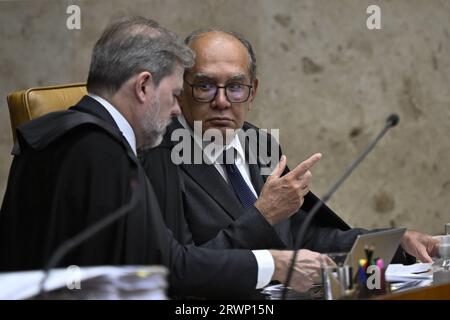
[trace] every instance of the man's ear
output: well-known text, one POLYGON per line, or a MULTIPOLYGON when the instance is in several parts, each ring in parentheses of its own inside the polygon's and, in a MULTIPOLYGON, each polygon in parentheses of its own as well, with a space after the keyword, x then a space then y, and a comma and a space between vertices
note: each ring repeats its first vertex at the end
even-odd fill
POLYGON ((251 93, 249 99, 249 110, 252 106, 252 104, 253 102, 256 97, 257 89, 258 89, 259 81, 258 79, 255 79, 252 84, 253 86, 251 90, 251 93))
POLYGON ((148 95, 152 93, 154 89, 154 85, 153 80, 151 73, 147 71, 143 71, 137 75, 134 84, 134 89, 137 99, 142 103, 146 100, 148 99, 148 95))

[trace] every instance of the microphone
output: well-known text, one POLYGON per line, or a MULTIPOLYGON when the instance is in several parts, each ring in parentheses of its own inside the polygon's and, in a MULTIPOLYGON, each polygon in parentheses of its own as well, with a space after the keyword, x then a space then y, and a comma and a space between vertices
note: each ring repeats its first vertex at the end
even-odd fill
POLYGON ((130 180, 131 192, 131 196, 128 202, 112 212, 108 214, 95 223, 89 226, 75 236, 64 241, 53 253, 44 268, 44 274, 40 282, 38 296, 45 295, 45 284, 49 277, 52 268, 56 266, 65 255, 102 230, 125 215, 137 205, 140 193, 138 188, 139 182, 137 176, 133 175, 130 180))
POLYGON ((285 300, 287 292, 292 276, 298 252, 303 241, 305 233, 315 215, 324 203, 325 204, 339 187, 348 177, 353 171, 371 151, 378 142, 389 129, 397 125, 399 121, 399 116, 396 114, 391 114, 387 119, 384 127, 376 137, 358 156, 346 169, 342 175, 322 198, 322 200, 319 199, 311 209, 304 221, 299 231, 299 236, 298 240, 294 245, 294 251, 288 271, 282 296, 282 300, 285 300))
POLYGON ((397 125, 399 121, 399 116, 396 114, 392 114, 387 118, 386 123, 386 125, 390 125, 388 126, 393 127, 397 125))

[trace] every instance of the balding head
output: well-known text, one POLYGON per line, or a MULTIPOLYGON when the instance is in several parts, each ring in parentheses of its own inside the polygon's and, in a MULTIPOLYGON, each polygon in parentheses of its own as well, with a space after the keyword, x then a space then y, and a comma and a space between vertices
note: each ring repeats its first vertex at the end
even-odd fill
POLYGON ((248 70, 251 81, 255 80, 257 75, 257 70, 256 59, 251 43, 243 36, 237 32, 219 29, 199 29, 190 33, 185 39, 185 43, 193 49, 197 54, 196 47, 198 51, 199 46, 194 44, 201 38, 207 37, 207 39, 220 41, 222 39, 228 40, 233 39, 239 41, 245 49, 248 56, 248 70))

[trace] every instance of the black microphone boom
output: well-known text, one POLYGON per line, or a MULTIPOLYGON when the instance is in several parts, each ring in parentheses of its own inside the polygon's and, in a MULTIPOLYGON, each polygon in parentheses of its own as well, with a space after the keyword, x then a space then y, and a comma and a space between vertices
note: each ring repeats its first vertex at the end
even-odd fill
POLYGON ((298 252, 302 245, 303 239, 307 229, 313 218, 322 205, 325 204, 339 187, 362 161, 389 129, 399 123, 399 116, 396 114, 391 114, 387 119, 384 127, 380 133, 376 137, 360 154, 348 167, 343 174, 324 196, 323 195, 322 200, 317 201, 308 214, 299 231, 299 236, 298 240, 294 245, 294 251, 288 272, 282 296, 282 299, 285 300, 287 292, 292 276, 298 252))
POLYGON ((43 296, 45 290, 44 286, 49 276, 51 269, 55 267, 66 254, 81 244, 85 241, 125 215, 136 206, 140 195, 138 184, 139 184, 137 177, 132 177, 130 181, 131 191, 130 200, 125 204, 118 208, 118 209, 107 215, 97 222, 91 225, 73 237, 66 240, 54 251, 44 268, 44 274, 40 282, 39 289, 39 296, 43 296))

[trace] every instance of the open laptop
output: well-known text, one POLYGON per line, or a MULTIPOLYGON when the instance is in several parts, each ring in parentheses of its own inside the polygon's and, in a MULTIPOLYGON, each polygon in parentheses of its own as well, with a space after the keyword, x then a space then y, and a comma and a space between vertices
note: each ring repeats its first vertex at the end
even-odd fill
POLYGON ((402 238, 407 228, 393 228, 395 229, 384 230, 366 234, 358 235, 349 254, 346 256, 345 264, 350 265, 353 271, 353 278, 356 274, 358 269, 360 259, 366 259, 365 249, 373 245, 374 249, 373 258, 381 258, 384 263, 384 267, 387 268, 400 244, 402 238))

